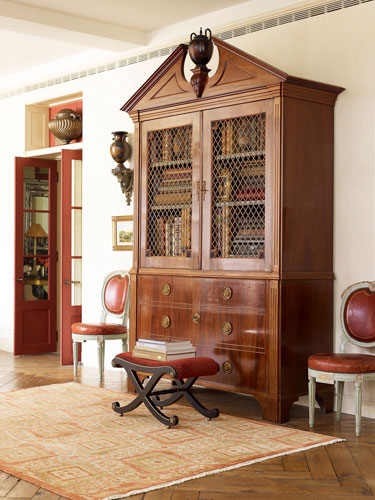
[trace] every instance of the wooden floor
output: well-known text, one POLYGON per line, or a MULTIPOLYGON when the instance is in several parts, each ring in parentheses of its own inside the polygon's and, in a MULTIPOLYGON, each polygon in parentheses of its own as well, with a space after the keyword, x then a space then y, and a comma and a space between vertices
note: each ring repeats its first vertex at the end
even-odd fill
MULTIPOLYGON (((356 439, 354 432, 355 428, 353 416, 343 414, 341 423, 335 422, 335 413, 324 415, 316 409, 316 432, 344 438, 347 442, 310 450, 305 453, 298 453, 184 483, 176 486, 130 497, 135 500, 232 500, 277 498, 288 500, 305 498, 310 499, 356 499, 375 496, 375 420, 362 418, 362 436, 356 439)), ((57 355, 15 357, 8 353, 0 352, 0 392, 4 392, 36 386, 72 381, 72 366, 61 367, 57 355)), ((252 419, 260 419, 260 407, 251 397, 197 388, 201 400, 209 406, 218 406, 221 412, 252 419)), ((0 472, 0 498, 57 499, 62 497, 46 491, 30 483, 0 472)), ((78 381, 89 385, 100 386, 115 390, 125 390, 125 379, 123 370, 105 372, 105 382, 99 385, 97 371, 91 368, 84 367, 79 369, 78 381)), ((299 429, 308 430, 308 411, 305 407, 293 405, 288 425, 299 429)))

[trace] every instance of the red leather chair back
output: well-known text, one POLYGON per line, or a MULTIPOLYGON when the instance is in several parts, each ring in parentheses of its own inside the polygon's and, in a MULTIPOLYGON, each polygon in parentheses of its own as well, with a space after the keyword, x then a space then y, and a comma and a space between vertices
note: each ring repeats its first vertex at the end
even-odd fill
POLYGON ((347 334, 353 339, 360 342, 369 343, 375 342, 375 292, 373 292, 368 288, 362 288, 354 291, 348 296, 344 308, 344 322, 347 334))
POLYGON ((129 281, 128 276, 123 277, 120 275, 115 275, 110 278, 107 283, 104 292, 104 305, 108 312, 114 314, 118 315, 123 313, 125 308, 127 295, 129 286, 129 281))

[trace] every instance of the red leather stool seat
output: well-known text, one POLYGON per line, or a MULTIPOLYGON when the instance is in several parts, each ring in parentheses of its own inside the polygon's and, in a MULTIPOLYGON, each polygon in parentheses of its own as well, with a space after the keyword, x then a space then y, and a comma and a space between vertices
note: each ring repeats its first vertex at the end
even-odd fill
POLYGON ((372 355, 343 353, 327 354, 321 353, 310 356, 308 360, 308 367, 313 370, 336 373, 348 373, 355 374, 375 372, 375 356, 372 355))
POLYGON ((121 334, 127 332, 127 327, 122 325, 116 324, 96 323, 74 323, 71 327, 72 333, 84 335, 102 335, 121 334))
POLYGON ((129 351, 124 353, 120 353, 116 357, 136 364, 149 367, 170 366, 176 370, 178 379, 184 379, 204 376, 215 375, 219 370, 219 366, 213 359, 206 357, 187 358, 168 361, 159 361, 133 357, 129 351))

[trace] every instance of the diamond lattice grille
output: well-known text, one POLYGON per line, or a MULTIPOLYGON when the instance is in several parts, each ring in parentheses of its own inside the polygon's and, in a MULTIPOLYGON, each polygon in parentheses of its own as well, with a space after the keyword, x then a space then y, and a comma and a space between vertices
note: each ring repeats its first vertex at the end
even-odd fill
POLYGON ((147 235, 147 256, 153 256, 189 257, 191 253, 191 217, 192 195, 192 126, 187 126, 153 131, 148 133, 148 212, 147 235))
POLYGON ((212 212, 211 258, 264 258, 265 202, 265 113, 255 115, 219 121, 212 123, 213 145, 212 212))

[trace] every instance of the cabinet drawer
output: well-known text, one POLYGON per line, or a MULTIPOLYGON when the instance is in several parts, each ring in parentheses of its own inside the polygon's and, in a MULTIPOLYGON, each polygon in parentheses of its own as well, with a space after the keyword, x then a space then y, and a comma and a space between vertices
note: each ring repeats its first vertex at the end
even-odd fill
POLYGON ((265 314, 266 292, 266 280, 231 279, 195 277, 151 276, 144 275, 138 277, 138 291, 139 303, 156 303, 161 302, 167 304, 182 304, 212 308, 217 308, 221 310, 224 308, 239 308, 244 315, 249 312, 259 314, 265 314))
POLYGON ((216 375, 207 377, 200 377, 204 380, 215 383, 258 390, 266 390, 266 358, 265 354, 240 351, 215 347, 198 347, 197 356, 207 356, 214 359, 220 365, 220 370, 216 375))
POLYGON ((170 304, 155 305, 141 304, 138 310, 139 337, 145 337, 166 338, 180 340, 190 340, 195 346, 204 345, 208 346, 212 345, 253 352, 264 352, 265 342, 265 314, 241 314, 237 311, 212 311, 195 307, 170 304))

